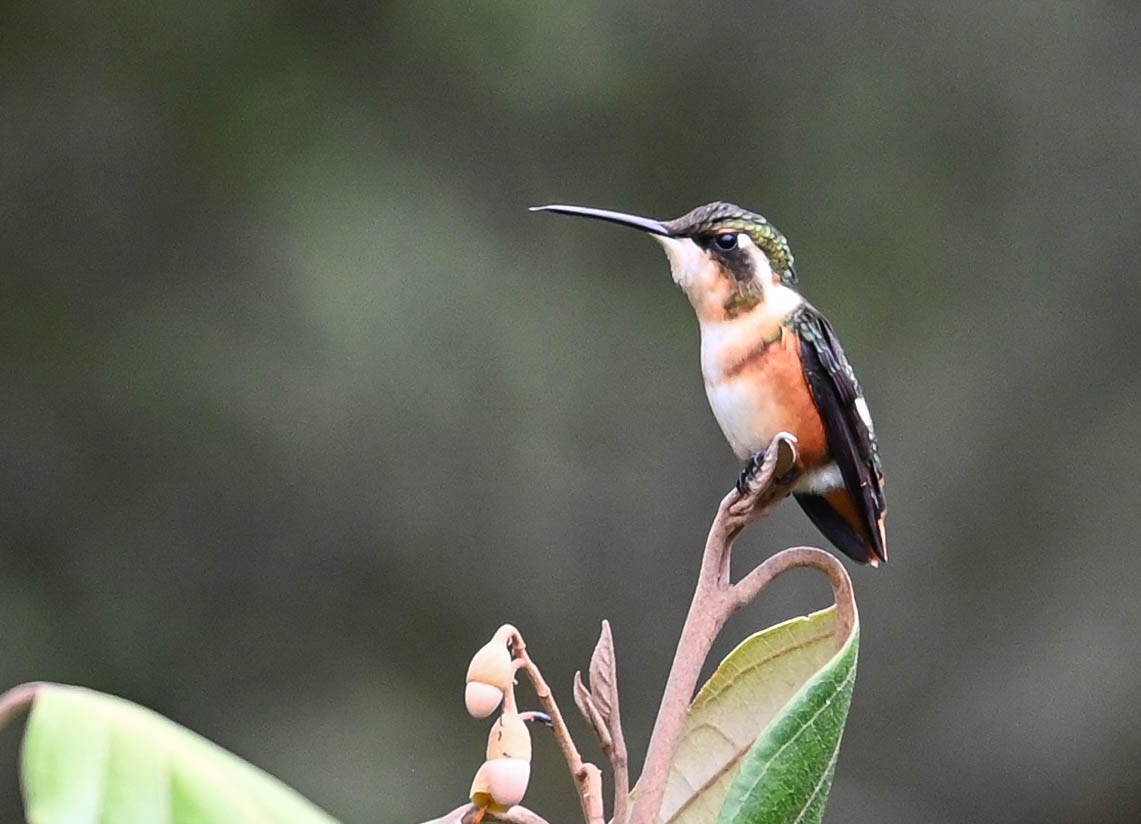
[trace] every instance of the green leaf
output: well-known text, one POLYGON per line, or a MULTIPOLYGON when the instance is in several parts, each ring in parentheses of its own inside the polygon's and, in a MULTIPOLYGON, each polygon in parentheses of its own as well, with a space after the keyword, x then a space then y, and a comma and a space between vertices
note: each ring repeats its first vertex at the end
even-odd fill
POLYGON ((821 820, 853 684, 859 628, 855 627, 840 650, 836 650, 837 616, 835 606, 813 614, 785 622, 751 636, 730 653, 698 694, 689 711, 683 739, 669 777, 661 820, 678 824, 704 824, 715 820, 720 824, 808 824, 821 820))
POLYGON ((335 824, 334 820, 292 789, 224 749, 149 710, 119 698, 72 686, 43 684, 37 690, 23 740, 21 768, 26 818, 30 824, 61 824, 75 822, 104 822, 119 824, 238 824, 247 823, 335 824))
POLYGON ((743 760, 717 820, 721 824, 815 824, 821 821, 831 785, 855 679, 859 634, 857 624, 841 648, 822 669, 810 678, 766 729, 743 760))

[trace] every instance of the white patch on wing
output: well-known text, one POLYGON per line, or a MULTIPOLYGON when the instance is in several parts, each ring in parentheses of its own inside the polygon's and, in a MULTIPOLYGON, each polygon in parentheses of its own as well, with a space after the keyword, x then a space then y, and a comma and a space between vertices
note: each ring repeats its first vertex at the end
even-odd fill
POLYGON ((861 420, 868 429, 872 431, 873 427, 870 411, 864 396, 860 395, 855 399, 855 406, 861 420))
POLYGON ((821 495, 844 487, 844 482, 841 471, 836 463, 832 462, 824 466, 805 473, 799 478, 793 488, 794 492, 821 495))

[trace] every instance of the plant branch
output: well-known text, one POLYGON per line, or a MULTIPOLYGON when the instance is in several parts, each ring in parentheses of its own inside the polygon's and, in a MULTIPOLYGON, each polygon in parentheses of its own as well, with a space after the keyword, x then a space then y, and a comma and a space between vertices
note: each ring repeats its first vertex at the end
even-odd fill
POLYGON ((574 696, 576 704, 596 735, 603 753, 611 763, 614 783, 613 821, 625 822, 629 800, 629 778, 628 753, 620 718, 616 659, 610 623, 603 619, 599 640, 592 655, 589 667, 589 690, 584 683, 581 672, 576 672, 574 680, 574 696))
POLYGON ((850 577, 840 561, 834 555, 814 547, 803 546, 786 549, 768 559, 731 587, 734 612, 751 602, 772 580, 790 569, 798 567, 811 567, 819 570, 829 577, 837 610, 836 649, 841 648, 851 634, 856 622, 855 600, 850 577))
POLYGON ((526 673, 532 684, 538 699, 551 718, 551 725, 576 785, 584 818, 586 824, 604 824, 601 773, 594 764, 584 763, 550 689, 537 666, 527 653, 525 641, 517 629, 511 633, 511 647, 520 669, 526 673))
POLYGON ((45 682, 27 682, 11 688, 0 694, 0 729, 4 728, 18 716, 29 711, 39 690, 45 686, 45 682))
POLYGON ((629 824, 656 824, 664 799, 669 773, 683 734, 686 717, 703 666, 714 641, 730 617, 749 602, 775 577, 795 566, 811 566, 822 570, 831 580, 840 616, 837 645, 841 645, 854 624, 855 610, 850 581, 842 565, 826 551, 805 547, 786 550, 768 558, 734 586, 730 576, 732 543, 745 527, 768 516, 790 492, 797 478, 795 437, 781 432, 768 447, 759 466, 753 468, 743 493, 735 489, 722 500, 706 541, 698 581, 683 629, 654 727, 629 824))

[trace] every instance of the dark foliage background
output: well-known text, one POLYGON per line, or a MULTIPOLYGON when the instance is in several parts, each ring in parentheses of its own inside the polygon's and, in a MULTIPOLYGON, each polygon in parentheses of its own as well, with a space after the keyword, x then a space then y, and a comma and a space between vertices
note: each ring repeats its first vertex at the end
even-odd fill
MULTIPOLYGON (((729 199, 764 212, 791 237, 805 291, 837 325, 872 401, 889 478, 891 564, 854 572, 864 626, 861 673, 828 818, 831 822, 1133 822, 1141 818, 1141 691, 1137 471, 1141 435, 1137 263, 1141 246, 1141 14, 1136 3, 724 3, 689 10, 646 3, 266 3, 10 2, 0 16, 0 683, 39 678, 81 683, 147 703, 280 775, 347 822, 423 821, 460 803, 482 755, 487 725, 466 718, 460 700, 466 660, 502 620, 519 624, 552 682, 565 688, 588 657, 601 617, 614 621, 631 748, 643 753, 709 519, 738 470, 702 397, 695 324, 656 244, 629 231, 525 212, 528 204, 574 201, 671 218, 706 200, 729 199)), ((733 626, 719 653, 752 629, 825 604, 826 586, 795 575, 733 626)), ((552 744, 541 743, 529 805, 568 822, 577 808, 552 744)), ((742 564, 788 544, 821 540, 792 505, 742 543, 742 564)), ((0 819, 18 818, 17 731, 1 735, 0 819)))

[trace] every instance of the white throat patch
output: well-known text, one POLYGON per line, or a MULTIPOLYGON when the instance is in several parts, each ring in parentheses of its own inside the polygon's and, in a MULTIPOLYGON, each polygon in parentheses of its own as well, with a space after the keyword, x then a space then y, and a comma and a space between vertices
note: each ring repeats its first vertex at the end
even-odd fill
POLYGON ((703 268, 710 265, 703 251, 695 242, 687 238, 675 238, 658 235, 653 235, 654 239, 661 243, 670 262, 673 280, 685 290, 698 282, 703 268))

